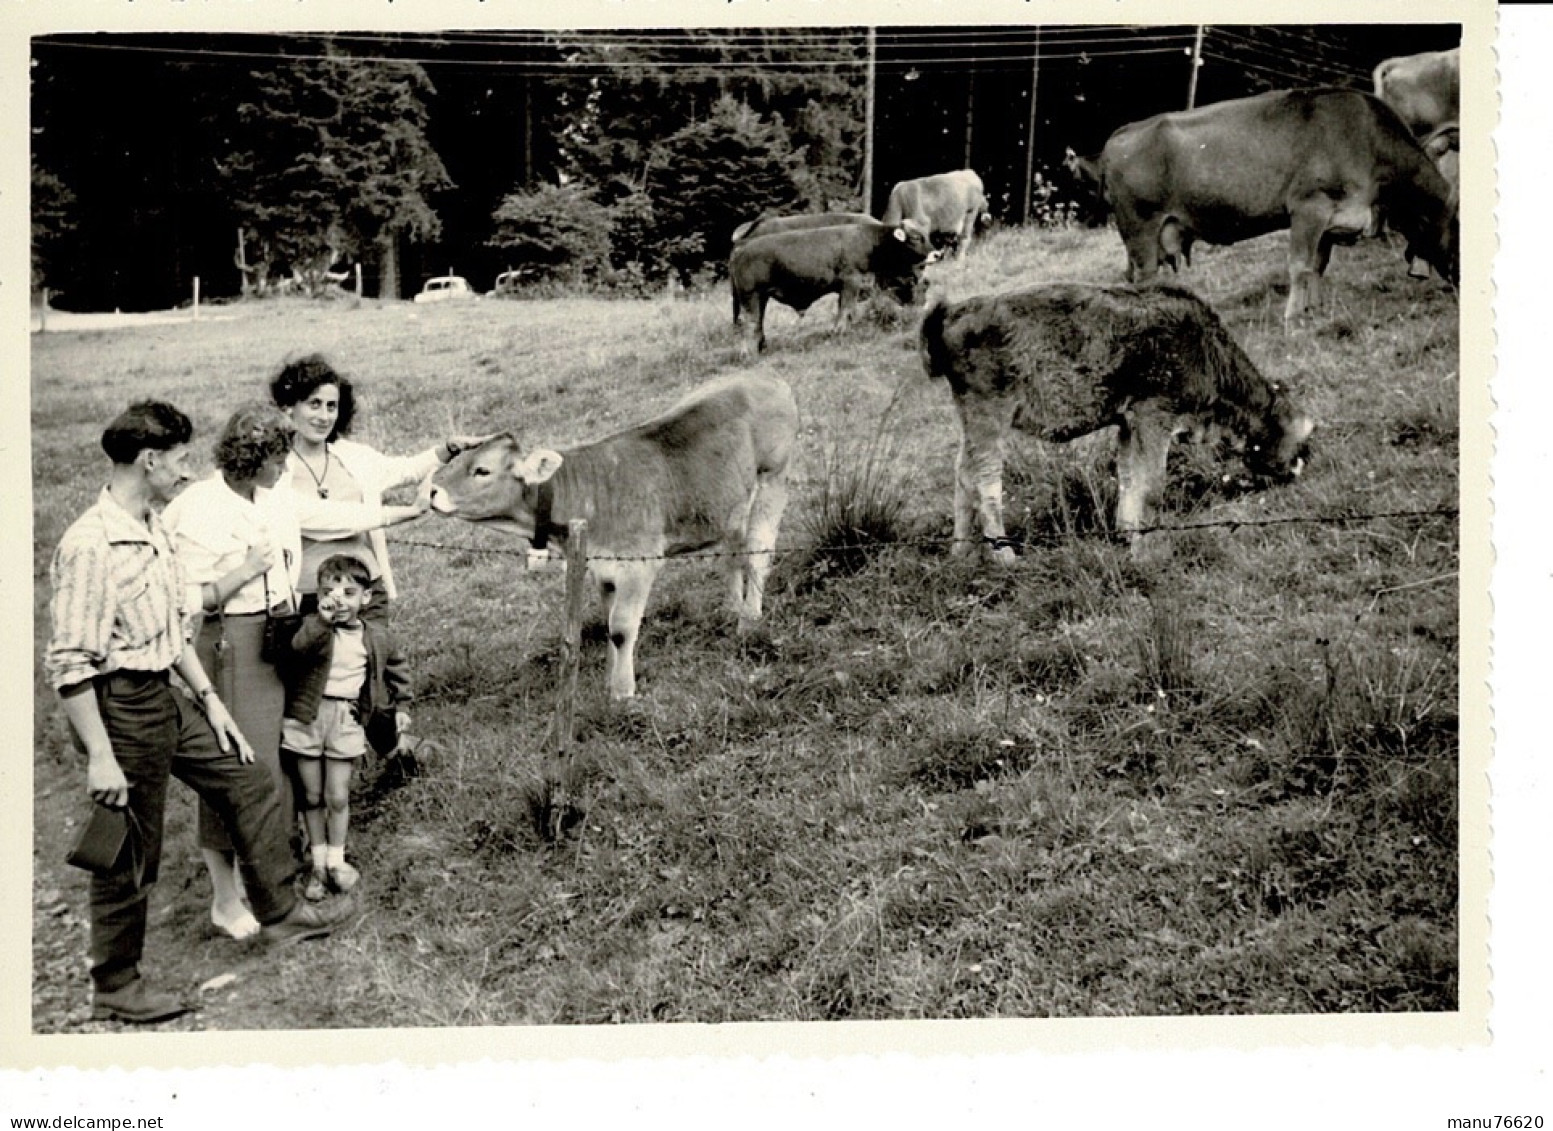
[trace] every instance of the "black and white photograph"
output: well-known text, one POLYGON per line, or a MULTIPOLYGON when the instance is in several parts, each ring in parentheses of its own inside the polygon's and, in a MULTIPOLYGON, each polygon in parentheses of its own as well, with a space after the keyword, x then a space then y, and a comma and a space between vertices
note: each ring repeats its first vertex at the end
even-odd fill
POLYGON ((864 19, 737 7, 672 23, 484 11, 325 25, 163 18, 40 26, 25 36, 30 287, 3 290, 23 318, 31 552, 31 775, 7 791, 23 837, 19 1023, 29 1063, 298 1062, 489 1055, 643 1049, 930 1049, 936 1037, 1049 1049, 1218 1044, 1475 1045, 1489 1040, 1488 671, 1490 264, 1494 243, 1492 8, 1469 3, 1207 24, 1188 5, 1045 17, 1031 4, 864 19))

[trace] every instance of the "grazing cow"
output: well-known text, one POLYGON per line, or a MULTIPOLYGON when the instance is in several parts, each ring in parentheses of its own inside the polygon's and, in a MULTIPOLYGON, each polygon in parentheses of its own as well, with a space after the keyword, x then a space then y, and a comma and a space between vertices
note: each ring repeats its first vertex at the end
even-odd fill
POLYGON ((588 566, 602 594, 609 631, 608 693, 617 700, 635 695, 634 653, 647 600, 664 558, 719 546, 726 553, 729 594, 741 628, 761 617, 764 586, 787 497, 785 474, 799 424, 794 394, 785 382, 768 376, 740 375, 710 382, 652 421, 561 453, 541 448, 523 456, 512 433, 499 434, 456 456, 432 478, 431 508, 441 514, 507 528, 536 548, 566 540, 571 522, 588 521, 588 566))
POLYGON ((1109 211, 1104 194, 1101 155, 1081 156, 1072 147, 1066 147, 1062 166, 1072 182, 1081 219, 1089 226, 1094 227, 1104 224, 1109 211))
POLYGON ((1194 238, 1225 245, 1288 227, 1290 288, 1285 319, 1304 313, 1314 299, 1333 244, 1379 234, 1383 220, 1409 237, 1408 258, 1422 257, 1454 286, 1459 274, 1455 194, 1392 109, 1366 93, 1332 88, 1279 91, 1156 116, 1121 128, 1107 142, 1102 155, 1106 194, 1128 253, 1128 281, 1147 281, 1155 276, 1161 257, 1187 253, 1194 238))
POLYGON ((1460 91, 1460 50, 1447 50, 1385 59, 1374 71, 1374 94, 1395 110, 1437 165, 1454 190, 1458 185, 1460 91))
POLYGON ((932 240, 940 236, 956 244, 956 258, 963 258, 968 251, 976 228, 990 224, 991 220, 981 178, 972 170, 965 169, 899 182, 893 187, 881 221, 892 226, 906 219, 914 220, 932 240))
POLYGON ((731 241, 734 246, 747 239, 760 235, 850 224, 867 225, 878 223, 872 217, 864 213, 850 212, 827 212, 823 213, 776 217, 766 217, 742 224, 733 231, 731 241))
POLYGON ((1115 425, 1119 426, 1117 530, 1134 535, 1148 525, 1164 486, 1168 449, 1174 436, 1224 434, 1243 444, 1251 470, 1273 478, 1299 475, 1313 424, 1250 361, 1209 306, 1183 287, 1065 284, 1044 285, 947 304, 940 300, 928 310, 921 329, 920 350, 927 374, 949 380, 963 434, 955 470, 954 515, 956 552, 968 551, 978 515, 982 534, 999 561, 1015 560, 1003 526, 1001 474, 1006 438, 1011 427, 1052 442, 1064 442, 1115 425))
POLYGON ((768 302, 773 298, 803 313, 823 295, 839 294, 837 327, 844 325, 869 276, 904 305, 914 305, 921 289, 921 268, 937 258, 923 231, 910 221, 890 226, 870 219, 866 222, 755 236, 735 245, 729 268, 735 326, 748 317, 757 351, 765 350, 764 318, 768 302))

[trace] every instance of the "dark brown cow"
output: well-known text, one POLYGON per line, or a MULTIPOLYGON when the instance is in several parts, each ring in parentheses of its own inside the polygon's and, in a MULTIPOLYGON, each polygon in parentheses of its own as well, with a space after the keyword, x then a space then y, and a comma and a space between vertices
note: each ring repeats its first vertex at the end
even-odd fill
POLYGON ((786 382, 768 376, 738 375, 708 383, 653 421, 560 453, 540 448, 524 456, 511 433, 494 436, 456 456, 432 478, 431 507, 440 514, 509 529, 534 547, 566 542, 571 522, 588 521, 588 567, 603 596, 609 631, 608 692, 615 699, 635 694, 634 653, 649 593, 665 557, 717 547, 724 551, 731 603, 742 627, 761 617, 764 586, 787 497, 785 475, 800 422, 793 394, 786 382))
POLYGON ((733 245, 756 236, 788 231, 795 231, 849 224, 873 224, 879 222, 865 213, 847 212, 828 212, 824 213, 762 218, 742 224, 734 230, 730 239, 733 245))
POLYGON ((1174 436, 1225 434, 1242 444, 1249 465, 1259 474, 1281 479, 1299 475, 1312 425, 1281 390, 1263 377, 1209 306, 1183 287, 1050 284, 948 304, 936 302, 924 317, 919 348, 928 374, 948 380, 961 423, 962 438, 955 469, 954 524, 957 553, 970 550, 978 517, 981 535, 1001 562, 1015 560, 1002 520, 1002 459, 1011 427, 1049 441, 1064 442, 1115 425, 1119 427, 1117 529, 1135 534, 1148 525, 1164 486, 1168 450, 1174 436))
POLYGON ((1430 155, 1454 189, 1458 184, 1460 95, 1460 53, 1457 49, 1390 58, 1378 65, 1374 72, 1374 93, 1393 108, 1430 155))
POLYGON ((862 223, 759 235, 736 244, 729 266, 734 325, 748 318, 755 347, 762 352, 766 347, 764 321, 767 304, 773 298, 802 313, 825 294, 839 294, 837 327, 844 325, 858 296, 870 278, 904 305, 914 304, 921 289, 921 267, 937 258, 922 230, 910 221, 891 226, 872 220, 862 223))
POLYGON ((1409 238, 1408 258, 1422 257, 1454 285, 1459 274, 1455 193, 1394 112, 1375 97, 1358 91, 1322 88, 1274 92, 1158 116, 1122 127, 1109 138, 1102 155, 1106 193, 1128 252, 1128 281, 1152 280, 1163 255, 1188 252, 1194 238, 1225 245, 1289 228, 1290 291, 1284 317, 1294 318, 1311 306, 1334 244, 1379 234, 1383 220, 1409 238))
POLYGON ((972 170, 965 169, 900 182, 894 185, 881 220, 891 225, 910 219, 926 231, 930 240, 942 236, 956 245, 956 258, 963 258, 968 251, 975 230, 990 223, 991 219, 981 178, 972 170))

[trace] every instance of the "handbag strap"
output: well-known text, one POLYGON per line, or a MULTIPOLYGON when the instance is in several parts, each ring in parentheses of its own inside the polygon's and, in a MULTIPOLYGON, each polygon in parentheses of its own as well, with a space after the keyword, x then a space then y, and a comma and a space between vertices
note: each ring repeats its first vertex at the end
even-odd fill
MULTIPOLYGON (((294 586, 291 585, 290 572, 291 553, 290 549, 282 549, 282 560, 287 568, 287 582, 290 599, 289 603, 293 612, 297 611, 298 601, 294 586)), ((266 617, 270 615, 274 605, 268 581, 268 569, 261 576, 265 597, 265 609, 266 617)))

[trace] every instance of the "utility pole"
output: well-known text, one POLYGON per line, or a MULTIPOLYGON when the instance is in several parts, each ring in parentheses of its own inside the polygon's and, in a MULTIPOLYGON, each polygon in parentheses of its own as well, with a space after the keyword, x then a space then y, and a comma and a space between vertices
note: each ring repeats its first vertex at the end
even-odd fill
POLYGON ((1037 26, 1034 30, 1032 72, 1029 111, 1029 121, 1026 145, 1027 150, 1024 186, 1022 220, 1026 225, 1030 222, 1032 188, 1034 169, 1034 156, 1036 144, 1037 106, 1041 35, 1041 28, 1037 26))
POLYGON ((962 167, 968 169, 972 167, 972 156, 974 129, 974 97, 975 67, 973 62, 968 66, 967 75, 966 102, 966 114, 964 140, 964 159, 962 167))
POLYGON ((1202 64, 1202 52, 1205 29, 1204 25, 1196 25, 1194 43, 1191 56, 1191 69, 1186 107, 1190 111, 1195 105, 1198 80, 1198 72, 1202 64))
POLYGON ((523 148, 523 187, 530 191, 534 186, 535 181, 533 165, 533 80, 531 74, 524 74, 524 125, 523 148))
POLYGON ((876 80, 876 30, 871 26, 866 29, 866 52, 867 58, 865 88, 865 122, 863 142, 862 210, 871 215, 873 191, 876 80))

